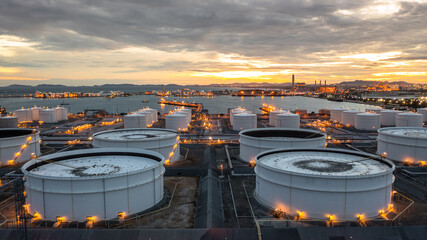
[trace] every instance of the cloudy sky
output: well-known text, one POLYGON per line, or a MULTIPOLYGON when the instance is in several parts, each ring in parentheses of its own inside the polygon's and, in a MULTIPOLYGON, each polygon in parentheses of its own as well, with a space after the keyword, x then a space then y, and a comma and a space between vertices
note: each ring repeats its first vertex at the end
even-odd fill
POLYGON ((175 83, 180 84, 200 84, 246 82, 289 82, 292 73, 296 74, 297 80, 312 83, 320 79, 336 82, 360 79, 365 80, 402 80, 427 84, 427 0, 199 0, 0 0, 0 85, 54 83, 69 85, 89 85, 110 83, 159 84, 175 83))

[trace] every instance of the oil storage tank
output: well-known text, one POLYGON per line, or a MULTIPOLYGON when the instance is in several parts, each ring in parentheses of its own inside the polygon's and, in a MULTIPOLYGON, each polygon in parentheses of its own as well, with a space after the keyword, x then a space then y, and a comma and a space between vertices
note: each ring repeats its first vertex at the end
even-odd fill
POLYGON ((15 115, 18 119, 18 122, 28 122, 33 120, 32 117, 32 111, 30 109, 26 109, 22 108, 23 109, 18 109, 15 111, 15 115))
POLYGON ((165 119, 165 123, 166 129, 170 129, 178 131, 186 131, 188 127, 188 121, 187 123, 188 118, 187 114, 183 114, 173 113, 174 114, 170 114, 166 115, 165 119))
POLYGON ((402 111, 392 110, 385 110, 380 112, 380 117, 381 125, 384 126, 395 126, 396 124, 396 118, 397 114, 402 113, 402 111))
POLYGON ((326 134, 319 131, 305 129, 283 128, 261 128, 257 129, 250 129, 239 132, 240 138, 240 159, 245 162, 249 162, 255 159, 255 156, 261 152, 278 148, 288 148, 292 149, 299 148, 324 148, 326 144, 326 134))
POLYGON ((192 117, 192 110, 188 108, 179 108, 181 109, 177 109, 176 112, 178 114, 183 114, 187 116, 187 124, 190 124, 192 117))
POLYGON ((5 128, 0 130, 0 165, 9 165, 26 161, 33 157, 41 154, 40 149, 40 142, 39 131, 33 129, 15 128, 5 128))
POLYGON ((355 127, 356 116, 357 114, 362 113, 362 112, 355 110, 348 110, 350 111, 346 111, 342 112, 342 124, 349 126, 355 127))
POLYGON ((32 120, 35 121, 39 121, 40 119, 39 114, 40 112, 43 108, 35 106, 32 109, 31 107, 32 115, 32 120))
POLYGON ((134 129, 122 129, 99 132, 93 135, 93 140, 92 145, 97 148, 108 148, 112 147, 127 148, 133 148, 149 150, 157 152, 163 155, 166 160, 175 161, 179 159, 180 150, 179 137, 176 131, 167 129, 149 128, 138 128, 134 129))
POLYGON ((151 127, 153 123, 154 119, 153 114, 150 112, 148 112, 144 110, 139 110, 141 111, 137 111, 136 114, 140 115, 144 115, 146 120, 146 125, 147 127, 151 127))
POLYGON ((235 114, 234 117, 234 121, 233 130, 238 131, 248 129, 256 128, 257 126, 257 116, 256 114, 248 113, 241 113, 239 114, 235 114))
POLYGON ((423 115, 421 114, 409 112, 405 113, 401 113, 397 114, 396 119, 396 127, 422 127, 423 125, 423 115))
POLYGON ((129 115, 125 115, 123 121, 124 119, 124 128, 145 128, 147 127, 147 123, 146 116, 145 114, 127 114, 129 115))
POLYGON ((4 117, 0 117, 0 128, 18 128, 18 118, 14 116, 2 116, 4 117))
POLYGON ((335 122, 340 123, 342 122, 342 114, 343 112, 349 110, 347 109, 342 108, 338 108, 336 109, 331 109, 330 112, 330 116, 331 122, 335 122))
POLYGON ((378 130, 378 134, 377 141, 378 142, 377 153, 380 155, 385 156, 389 159, 398 162, 405 163, 403 162, 412 163, 420 163, 420 161, 427 161, 427 128, 415 127, 389 127, 387 128, 382 128, 378 130))
POLYGON ((44 109, 39 112, 39 119, 44 123, 56 123, 58 122, 57 117, 57 113, 55 109, 44 109))
POLYGON ((284 113, 276 115, 276 126, 280 128, 299 128, 300 126, 300 115, 291 113, 284 113))
POLYGON ((360 113, 356 115, 355 120, 355 128, 359 130, 370 131, 375 131, 379 129, 380 127, 380 116, 379 114, 371 113, 360 113))
POLYGON ((148 108, 144 108, 143 111, 150 113, 151 113, 152 117, 152 123, 150 124, 153 124, 158 121, 158 111, 155 109, 148 108))
POLYGON ((282 114, 287 112, 283 110, 273 110, 275 111, 270 111, 269 114, 269 125, 275 127, 277 126, 277 115, 282 114))
POLYGON ((427 122, 427 108, 421 108, 417 109, 417 111, 418 113, 423 115, 423 121, 426 122, 427 122))
POLYGON ((57 118, 58 121, 63 121, 68 119, 68 110, 64 107, 56 107, 55 110, 56 110, 57 118))
POLYGON ((57 216, 64 217, 66 221, 86 221, 86 217, 91 216, 97 220, 101 220, 117 218, 118 213, 130 215, 146 210, 154 206, 162 200, 164 195, 163 180, 164 169, 163 164, 164 159, 161 154, 146 150, 115 148, 97 148, 64 152, 47 155, 27 162, 22 168, 26 180, 25 187, 30 214, 39 213, 43 219, 55 221, 57 216))
POLYGON ((258 154, 255 167, 256 181, 255 198, 264 205, 273 209, 280 209, 288 214, 295 215, 301 214, 306 218, 327 220, 329 216, 336 220, 357 220, 359 215, 363 215, 366 219, 378 216, 380 210, 387 211, 388 207, 391 202, 392 185, 394 180, 393 173, 395 166, 389 161, 378 156, 357 151, 334 149, 276 149, 258 154))
POLYGON ((234 115, 244 113, 248 111, 244 108, 238 107, 240 108, 230 109, 229 113, 230 117, 230 123, 233 127, 234 123, 234 115))

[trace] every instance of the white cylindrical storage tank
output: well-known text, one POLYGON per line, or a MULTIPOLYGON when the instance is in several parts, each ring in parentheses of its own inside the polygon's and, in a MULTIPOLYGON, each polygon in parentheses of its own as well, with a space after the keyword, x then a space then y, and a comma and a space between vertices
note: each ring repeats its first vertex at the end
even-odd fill
POLYGON ((38 107, 34 106, 36 107, 31 108, 32 114, 32 120, 34 121, 38 121, 40 120, 39 116, 39 112, 44 108, 38 107))
POLYGON ((169 160, 172 162, 179 160, 180 150, 179 137, 176 131, 168 129, 146 128, 140 128, 136 129, 122 129, 99 132, 93 135, 93 140, 92 145, 97 148, 110 148, 114 147, 125 148, 133 148, 149 150, 157 152, 161 154, 165 157, 165 160, 169 160))
POLYGON ((352 126, 354 127, 355 125, 355 119, 357 114, 362 113, 362 112, 355 110, 348 110, 350 111, 346 111, 342 112, 342 124, 352 126))
POLYGON ((3 116, 5 117, 0 117, 0 128, 18 128, 18 118, 14 116, 3 116))
POLYGON ((39 119, 44 123, 56 123, 58 122, 57 118, 57 114, 55 109, 44 109, 39 112, 39 119))
POLYGON ((15 115, 18 119, 18 122, 28 122, 33 120, 32 117, 32 111, 29 109, 25 109, 21 108, 23 109, 18 109, 15 111, 15 115))
POLYGON ((145 114, 127 114, 129 115, 125 115, 123 120, 124 122, 124 128, 145 128, 147 127, 147 123, 146 116, 145 114))
POLYGON ((255 198, 264 205, 273 209, 280 209, 290 215, 297 215, 299 211, 305 218, 314 219, 327 219, 332 215, 334 220, 357 220, 359 215, 363 215, 365 219, 379 216, 379 210, 387 211, 391 201, 392 185, 394 181, 393 172, 395 166, 391 162, 374 155, 356 151, 336 149, 276 149, 258 154, 255 167, 256 179, 255 198))
POLYGON ((423 121, 426 122, 427 122, 427 108, 421 108, 417 109, 417 111, 418 113, 423 115, 423 121))
POLYGON ((280 128, 299 128, 300 126, 300 115, 291 113, 284 113, 276 115, 276 126, 280 128))
POLYGON ((304 148, 324 148, 326 145, 326 134, 319 131, 304 129, 274 128, 260 128, 258 129, 251 129, 240 132, 240 158, 242 161, 249 162, 255 159, 255 156, 261 152, 278 148, 287 148, 291 149, 304 148))
POLYGON ((41 154, 40 149, 40 142, 39 131, 31 129, 15 128, 10 128, 6 129, 0 129, 0 165, 9 165, 26 161, 33 157, 41 154))
POLYGON ((64 107, 63 106, 62 116, 63 120, 68 120, 68 109, 64 107))
POLYGON ((165 127, 166 129, 170 129, 178 131, 186 131, 187 129, 187 115, 185 114, 179 114, 175 113, 173 114, 169 114, 165 116, 165 127))
POLYGON ((152 114, 152 124, 158 121, 158 111, 156 109, 146 108, 142 110, 144 111, 152 114))
POLYGON ((402 113, 402 111, 392 110, 384 110, 380 112, 380 118, 382 127, 383 126, 395 126, 396 124, 396 118, 397 114, 402 113))
POLYGON ((176 113, 183 114, 187 115, 187 123, 190 124, 192 117, 192 110, 187 108, 180 108, 182 109, 178 109, 176 113))
POLYGON ((384 111, 384 109, 380 108, 369 108, 364 110, 369 113, 381 114, 379 113, 382 111, 384 111))
POLYGON ((278 114, 282 114, 286 112, 283 110, 273 110, 275 111, 270 111, 269 114, 269 125, 271 126, 275 126, 273 127, 277 126, 276 119, 276 117, 278 114))
POLYGON ((421 114, 408 112, 406 113, 401 113, 397 114, 396 119, 396 127, 423 127, 423 115, 421 114))
POLYGON ((25 184, 26 198, 30 214, 39 213, 42 219, 56 221, 57 216, 63 217, 68 221, 86 221, 86 217, 93 216, 97 220, 104 220, 117 218, 117 213, 122 212, 127 216, 141 212, 154 206, 162 200, 164 195, 163 180, 164 169, 163 164, 164 159, 162 155, 153 151, 134 149, 112 148, 99 148, 95 149, 77 150, 51 154, 27 162, 22 168, 26 180, 25 184))
POLYGON ((256 114, 248 113, 242 113, 240 114, 235 114, 234 117, 234 121, 233 130, 238 131, 248 129, 257 128, 257 116, 256 114))
POLYGON ((246 109, 242 108, 238 107, 240 108, 231 109, 230 112, 230 123, 233 127, 234 123, 234 115, 237 114, 245 113, 246 111, 246 109))
POLYGON ((67 109, 63 107, 57 107, 55 108, 56 112, 57 118, 58 121, 62 121, 67 120, 68 116, 67 115, 67 109))
POLYGON ((136 112, 136 114, 143 115, 145 116, 146 122, 146 126, 148 127, 152 126, 153 122, 153 116, 151 112, 147 112, 143 110, 136 112))
POLYGON ((375 131, 379 129, 380 127, 380 116, 379 114, 371 113, 360 113, 356 115, 355 120, 355 128, 359 130, 370 131, 375 131))
POLYGON ((347 111, 347 109, 337 108, 339 109, 331 109, 330 112, 330 116, 331 122, 336 122, 341 123, 342 121, 342 113, 345 111, 347 111))
POLYGON ((390 127, 388 128, 382 128, 378 130, 378 135, 377 139, 378 145, 377 150, 377 154, 384 156, 391 160, 399 162, 416 163, 420 163, 420 161, 427 161, 427 128, 409 127, 390 127))

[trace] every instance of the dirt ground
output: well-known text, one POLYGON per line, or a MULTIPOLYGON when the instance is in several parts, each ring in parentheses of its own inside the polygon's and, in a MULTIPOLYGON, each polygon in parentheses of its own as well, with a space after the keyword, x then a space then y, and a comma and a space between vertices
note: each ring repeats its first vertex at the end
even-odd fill
POLYGON ((151 213, 149 213, 142 217, 135 220, 131 226, 127 226, 127 228, 147 228, 151 229, 176 228, 193 228, 194 222, 194 215, 195 211, 199 178, 197 177, 165 177, 165 187, 172 196, 175 185, 176 183, 176 188, 170 207, 166 209, 151 213))

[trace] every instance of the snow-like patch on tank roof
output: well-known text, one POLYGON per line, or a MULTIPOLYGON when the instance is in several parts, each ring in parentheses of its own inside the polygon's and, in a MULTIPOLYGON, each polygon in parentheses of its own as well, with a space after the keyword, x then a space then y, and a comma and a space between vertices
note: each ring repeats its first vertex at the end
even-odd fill
POLYGON ((295 152, 275 153, 264 156, 258 160, 260 165, 264 165, 279 170, 290 171, 296 173, 309 174, 327 176, 355 176, 377 174, 390 170, 389 166, 381 162, 364 157, 350 154, 330 152, 308 151, 301 152, 300 150, 295 152))
POLYGON ((122 131, 109 131, 102 133, 100 133, 95 136, 94 137, 98 139, 109 140, 129 140, 140 141, 157 140, 167 138, 172 138, 177 137, 177 133, 168 131, 156 130, 124 130, 122 131))
POLYGON ((133 156, 102 155, 104 156, 97 156, 83 157, 49 163, 33 169, 29 172, 43 176, 62 177, 82 177, 105 176, 109 175, 120 174, 142 170, 156 165, 158 162, 148 158, 133 156))
POLYGON ((388 129, 383 128, 385 129, 380 129, 380 132, 398 136, 404 136, 418 138, 427 138, 427 128, 386 128, 388 129))

